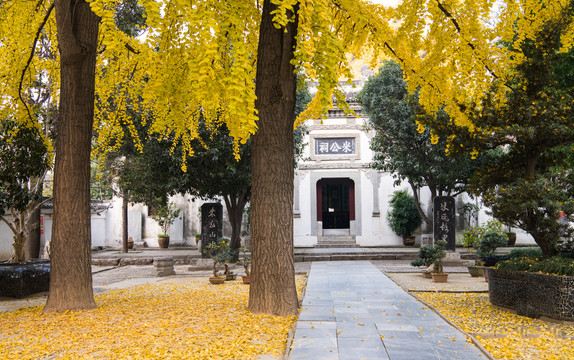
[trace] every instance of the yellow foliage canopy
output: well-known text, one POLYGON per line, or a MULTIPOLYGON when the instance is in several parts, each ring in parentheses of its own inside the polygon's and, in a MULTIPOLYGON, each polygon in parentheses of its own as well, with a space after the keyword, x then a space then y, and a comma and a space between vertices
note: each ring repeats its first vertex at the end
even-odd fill
MULTIPOLYGON (((421 102, 430 112, 444 106, 457 125, 475 129, 463 110, 464 105, 480 102, 495 81, 505 83, 514 66, 524 60, 523 54, 499 45, 500 41, 525 41, 532 38, 548 19, 559 16, 570 0, 541 1, 537 0, 405 0, 394 9, 365 1, 345 0, 272 0, 278 7, 274 14, 277 28, 295 20, 291 14, 295 9, 298 15, 297 47, 293 61, 302 77, 319 82, 318 92, 298 121, 323 116, 334 98, 345 107, 344 97, 338 79, 352 77, 347 55, 359 57, 368 55, 374 67, 380 57, 390 55, 400 60, 411 88, 420 87, 421 102)), ((257 130, 257 113, 254 90, 261 3, 256 1, 172 0, 143 0, 139 3, 145 8, 147 31, 137 39, 130 38, 116 28, 114 16, 118 0, 91 0, 92 10, 101 17, 95 126, 98 131, 97 146, 106 150, 124 136, 120 126, 126 124, 135 139, 135 130, 126 109, 128 102, 151 121, 151 131, 184 145, 184 157, 193 153, 189 141, 197 136, 197 124, 201 115, 208 123, 225 122, 234 138, 242 142, 257 130)), ((58 88, 57 38, 53 13, 46 18, 49 1, 34 2, 12 0, 1 2, 0 11, 0 117, 12 116, 26 120, 27 114, 20 97, 34 91, 33 79, 51 79, 51 87, 58 88), (27 64, 33 42, 45 19, 42 34, 50 39, 54 56, 46 58, 37 55, 27 64)), ((574 26, 562 39, 562 51, 568 51, 574 43, 574 26)), ((501 101, 505 100, 504 86, 496 96, 501 101)))

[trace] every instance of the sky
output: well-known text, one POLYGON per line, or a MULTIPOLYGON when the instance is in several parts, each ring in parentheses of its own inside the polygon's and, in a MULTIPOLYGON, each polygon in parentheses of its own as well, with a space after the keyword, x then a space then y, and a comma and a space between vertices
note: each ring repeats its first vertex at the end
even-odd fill
POLYGON ((397 5, 401 0, 369 0, 373 3, 376 3, 381 4, 387 6, 393 6, 393 7, 397 5))

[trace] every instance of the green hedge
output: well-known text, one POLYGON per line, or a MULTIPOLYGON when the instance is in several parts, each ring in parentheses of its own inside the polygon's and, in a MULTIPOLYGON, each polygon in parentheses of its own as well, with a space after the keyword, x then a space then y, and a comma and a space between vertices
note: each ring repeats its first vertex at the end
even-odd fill
POLYGON ((557 275, 574 276, 574 259, 562 257, 556 257, 544 259, 545 258, 516 257, 505 261, 498 262, 494 268, 504 270, 515 271, 538 272, 546 274, 557 275))

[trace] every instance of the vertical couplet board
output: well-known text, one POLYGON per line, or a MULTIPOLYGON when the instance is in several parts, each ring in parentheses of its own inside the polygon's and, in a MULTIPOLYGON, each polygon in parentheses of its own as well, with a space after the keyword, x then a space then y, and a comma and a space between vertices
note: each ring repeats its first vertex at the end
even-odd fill
POLYGON ((455 243, 456 239, 455 234, 455 201, 453 196, 437 196, 434 200, 434 210, 433 233, 435 241, 438 240, 443 240, 447 241, 446 250, 456 251, 456 247, 455 243))
POLYGON ((204 203, 201 207, 201 218, 202 238, 200 251, 203 258, 208 257, 208 255, 204 253, 204 249, 211 243, 216 241, 223 236, 222 230, 223 212, 223 206, 219 203, 204 203))

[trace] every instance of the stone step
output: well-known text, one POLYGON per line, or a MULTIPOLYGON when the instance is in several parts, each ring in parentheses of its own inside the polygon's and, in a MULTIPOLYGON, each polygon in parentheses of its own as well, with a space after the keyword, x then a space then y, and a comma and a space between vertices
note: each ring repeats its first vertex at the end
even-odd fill
POLYGON ((359 245, 353 242, 319 242, 313 247, 318 248, 356 248, 360 247, 359 245))
POLYGON ((345 235, 341 235, 339 236, 319 236, 318 238, 318 242, 351 242, 355 243, 356 238, 355 236, 345 235))
POLYGON ((318 237, 318 243, 313 247, 318 248, 356 248, 360 246, 356 244, 355 236, 344 235, 342 236, 326 236, 318 237))
MULTIPOLYGON (((299 252, 295 251, 295 262, 329 261, 335 261, 346 260, 350 261, 355 260, 413 260, 418 259, 417 253, 412 251, 372 252, 357 252, 358 245, 357 247, 349 247, 349 251, 335 250, 331 252, 320 249, 321 253, 315 253, 299 252)), ((446 266, 465 266, 470 261, 463 261, 466 260, 473 260, 477 257, 473 254, 463 253, 461 255, 462 263, 453 264, 449 264, 446 266)))

